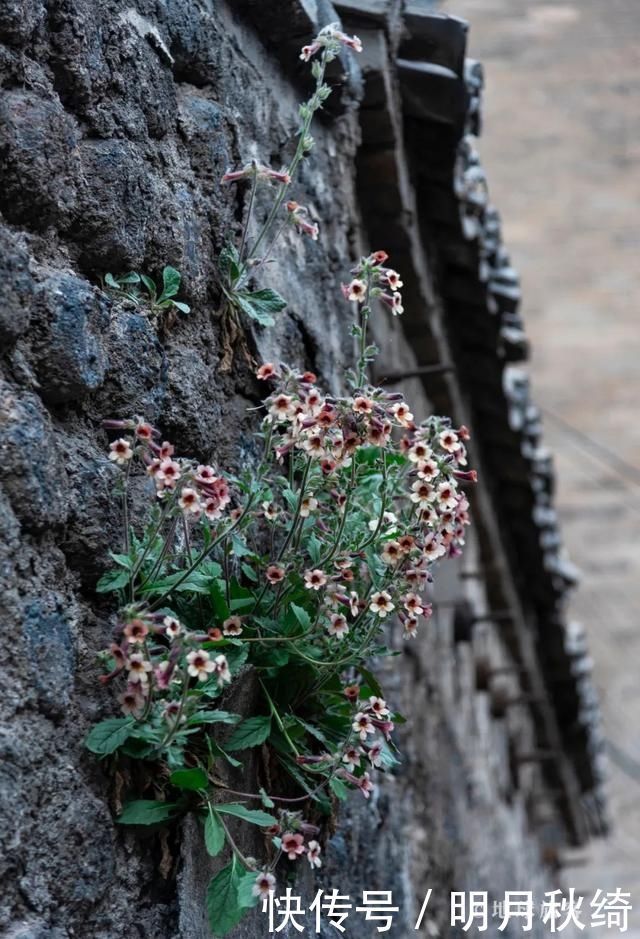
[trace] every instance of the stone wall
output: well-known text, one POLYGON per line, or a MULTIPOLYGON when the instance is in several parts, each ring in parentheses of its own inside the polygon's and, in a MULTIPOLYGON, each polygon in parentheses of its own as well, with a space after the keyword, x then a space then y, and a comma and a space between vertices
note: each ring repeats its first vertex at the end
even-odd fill
MULTIPOLYGON (((106 459, 102 419, 143 413, 185 452, 230 468, 252 457, 258 384, 241 353, 228 373, 220 369, 222 345, 214 260, 226 234, 239 229, 245 208, 242 194, 219 185, 226 168, 252 157, 283 164, 305 86, 295 49, 338 14, 326 0, 277 3, 89 0, 8 0, 0 12, 1 278, 0 497, 2 501, 0 771, 0 935, 17 939, 117 939, 206 939, 202 895, 214 866, 206 857, 194 822, 149 837, 114 826, 115 784, 82 747, 92 722, 113 712, 113 698, 97 684, 96 652, 110 637, 112 608, 94 592, 119 530, 112 493, 115 471, 106 459), (166 263, 179 268, 191 314, 159 330, 139 308, 115 300, 101 288, 103 275, 136 269, 157 276, 166 263)), ((554 808, 553 786, 572 796, 560 751, 555 783, 535 755, 539 718, 516 679, 523 666, 492 613, 498 596, 508 597, 514 618, 518 603, 488 488, 482 484, 474 502, 475 529, 464 562, 449 562, 436 589, 436 614, 418 644, 405 645, 388 680, 391 694, 410 720, 400 733, 406 760, 369 806, 354 797, 328 847, 321 882, 353 896, 363 889, 392 889, 401 911, 391 936, 404 936, 413 926, 425 889, 435 890, 422 934, 447 936, 449 889, 501 891, 555 886, 559 847, 574 834, 566 812, 554 808), (477 570, 494 565, 490 586, 477 570)), ((388 245, 408 284, 406 321, 377 324, 383 375, 419 373, 402 385, 420 416, 435 407, 462 421, 471 414, 442 323, 445 308, 434 277, 436 260, 411 182, 403 140, 398 78, 393 64, 402 26, 397 3, 344 4, 340 12, 357 20, 367 47, 360 66, 340 60, 331 78, 337 89, 324 118, 316 126, 317 149, 303 167, 296 192, 322 223, 319 243, 287 237, 267 277, 290 301, 276 328, 247 337, 256 359, 280 357, 313 369, 335 391, 353 350, 338 285, 359 252, 388 245)), ((237 934, 254 937, 267 933, 257 914, 237 934)), ((355 919, 347 935, 375 935, 366 931, 355 919)))

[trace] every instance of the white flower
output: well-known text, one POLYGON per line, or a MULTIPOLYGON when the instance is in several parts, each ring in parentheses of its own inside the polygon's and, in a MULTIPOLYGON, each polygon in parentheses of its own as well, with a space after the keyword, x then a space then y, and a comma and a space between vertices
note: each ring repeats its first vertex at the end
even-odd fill
POLYGON ((234 637, 241 635, 243 630, 241 618, 236 615, 228 618, 223 622, 223 631, 224 635, 234 637))
POLYGON ((291 397, 284 394, 279 394, 273 400, 269 409, 269 413, 281 422, 293 416, 294 410, 291 397))
POLYGON ((408 427, 413 423, 414 417, 413 413, 410 410, 408 405, 404 402, 399 402, 392 407, 392 411, 397 421, 403 426, 408 427))
POLYGON ((129 461, 133 456, 133 451, 131 447, 131 441, 125 438, 119 438, 111 443, 110 446, 109 460, 114 461, 119 465, 123 465, 129 461))
POLYGON ((302 499, 299 515, 304 518, 308 517, 312 511, 315 511, 318 507, 318 501, 313 497, 313 493, 310 493, 302 499))
POLYGON ((421 615, 424 611, 423 602, 421 597, 414 593, 409 593, 402 598, 404 608, 411 614, 415 616, 421 615))
POLYGON ((321 868, 322 862, 320 858, 321 848, 318 842, 314 840, 308 841, 307 850, 307 859, 311 867, 321 868))
POLYGON ((382 560, 388 565, 395 565, 402 559, 403 553, 398 542, 394 540, 385 543, 381 556, 382 560))
POLYGON ((430 532, 425 537, 422 549, 424 555, 428 561, 432 561, 441 557, 446 553, 446 549, 442 542, 441 537, 434 533, 430 532))
POLYGON ((363 302, 366 295, 366 286, 365 282, 359 279, 353 279, 348 286, 346 292, 348 299, 352 301, 363 302))
POLYGON ((269 894, 274 891, 276 882, 275 876, 269 872, 262 872, 257 875, 252 891, 253 896, 265 898, 268 898, 269 894))
POLYGON ((408 616, 404 623, 404 628, 403 639, 409 639, 417 637, 418 618, 414 616, 408 616))
POLYGON ((180 506, 185 513, 190 513, 196 515, 200 514, 201 508, 199 496, 195 489, 188 487, 184 487, 181 492, 178 502, 180 506))
POLYGON ((449 453, 454 453, 457 449, 459 445, 459 439, 457 435, 454 431, 448 429, 441 432, 438 439, 441 447, 449 453))
POLYGON ((352 728, 354 732, 358 733, 361 740, 364 742, 369 734, 375 734, 375 728, 369 716, 363 712, 358 712, 355 716, 352 724, 352 728))
POLYGON ((380 742, 376 742, 371 746, 367 752, 367 757, 370 761, 372 766, 379 768, 382 764, 382 745, 380 742))
MULTIPOLYGON (((385 511, 383 515, 383 520, 387 525, 394 526, 397 524, 397 517, 393 512, 385 511)), ((371 531, 375 531, 377 529, 379 522, 379 518, 375 518, 369 521, 368 526, 371 531)), ((387 533, 388 534, 392 533, 393 529, 391 527, 387 533)))
POLYGON ((170 638, 175 638, 181 632, 181 625, 178 620, 167 615, 163 620, 163 625, 165 628, 165 634, 170 638))
POLYGON ((436 499, 438 504, 441 509, 446 509, 451 510, 456 508, 458 503, 457 496, 457 492, 454 484, 449 481, 444 481, 438 486, 436 499))
POLYGON ((376 696, 370 696, 367 707, 371 711, 378 717, 386 717, 390 712, 385 700, 376 696))
POLYGON ((421 509, 425 509, 429 507, 432 502, 436 499, 436 490, 428 481, 417 479, 412 485, 412 492, 409 498, 421 509))
POLYGON ((422 441, 418 439, 410 448, 407 453, 408 458, 412 462, 418 463, 426 460, 430 458, 432 454, 430 447, 422 441))
POLYGON ((147 685, 149 678, 149 673, 153 668, 152 663, 145 659, 143 653, 134 653, 129 656, 126 665, 128 672, 128 680, 130 684, 140 684, 147 685))
POLYGON ((226 657, 227 656, 221 655, 216 656, 214 666, 216 674, 216 678, 218 686, 221 687, 226 683, 231 683, 232 678, 226 657))
POLYGON ((319 569, 315 569, 304 572, 304 579, 305 583, 304 585, 307 589, 320 590, 327 582, 327 578, 324 572, 319 569))
POLYGON ((420 479, 431 481, 439 474, 439 468, 436 462, 432 458, 418 463, 417 470, 417 474, 420 479))
POLYGON ((330 618, 330 623, 327 628, 329 634, 339 639, 345 638, 349 631, 349 627, 346 618, 341 614, 332 614, 330 618))
POLYGON ((200 681, 206 681, 210 673, 216 670, 215 662, 211 661, 209 653, 205 650, 193 650, 187 654, 188 670, 189 675, 196 678, 200 681))
POLYGON ((377 613, 381 618, 392 612, 394 608, 394 604, 392 603, 390 594, 386 591, 381 591, 375 593, 372 595, 369 608, 371 612, 377 613))
POLYGON ((351 745, 346 748, 341 760, 345 765, 346 770, 352 773, 354 769, 360 767, 360 758, 364 752, 359 746, 351 745))

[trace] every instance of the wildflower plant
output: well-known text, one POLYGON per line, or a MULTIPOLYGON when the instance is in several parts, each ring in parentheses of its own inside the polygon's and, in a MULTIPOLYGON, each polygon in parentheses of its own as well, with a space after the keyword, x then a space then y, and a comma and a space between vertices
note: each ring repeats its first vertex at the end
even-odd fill
POLYGON ((174 299, 179 292, 182 278, 181 273, 176 269, 168 265, 163 268, 161 288, 149 275, 133 271, 120 275, 106 274, 104 278, 104 286, 117 297, 124 298, 139 306, 150 308, 152 317, 157 317, 168 311, 172 312, 176 310, 184 314, 190 313, 190 308, 186 303, 174 299))
POLYGON ((333 396, 319 387, 315 374, 269 362, 256 371, 265 388, 259 462, 235 475, 179 454, 141 417, 107 422, 117 435, 109 447, 109 458, 119 469, 124 525, 123 545, 96 589, 118 596, 114 642, 103 652, 104 683, 113 685, 122 714, 95 725, 87 739, 89 749, 121 766, 141 761, 155 798, 130 798, 118 820, 131 825, 159 825, 193 810, 202 820, 204 842, 211 857, 226 851, 231 860, 210 882, 207 901, 212 932, 224 936, 250 907, 273 891, 282 865, 320 867, 325 820, 352 790, 370 800, 377 775, 391 772, 398 761, 393 729, 401 718, 386 700, 372 663, 392 653, 387 644, 391 623, 400 623, 405 640, 414 639, 431 610, 428 594, 436 562, 460 554, 470 509, 461 484, 476 477, 465 469, 467 429, 435 416, 418 423, 403 396, 370 385, 366 371, 377 350, 366 339, 372 304, 382 302, 397 314, 402 308, 399 274, 385 265, 387 254, 377 251, 358 264, 343 291, 356 309, 357 367, 347 375, 347 393, 333 396), (251 749, 259 746, 265 759, 256 784, 235 791, 223 781, 225 762, 241 768, 251 749), (146 476, 149 502, 144 530, 136 532, 128 524, 132 478, 146 476), (228 710, 229 686, 252 681, 261 702, 250 717, 228 710), (246 857, 234 826, 241 822, 263 830, 266 847, 261 858, 246 857))
POLYGON ((254 159, 237 169, 227 171, 222 178, 224 184, 245 184, 250 187, 246 217, 238 245, 230 241, 225 244, 218 259, 219 284, 224 298, 222 312, 224 353, 221 368, 227 371, 231 365, 234 344, 242 335, 242 316, 248 317, 263 326, 274 326, 274 316, 286 307, 286 300, 270 288, 256 287, 256 282, 264 266, 271 261, 274 249, 285 228, 292 227, 301 234, 317 241, 319 233, 318 224, 311 218, 308 208, 289 198, 288 194, 300 164, 313 150, 314 140, 310 132, 314 117, 331 94, 331 88, 325 80, 327 66, 346 48, 359 53, 362 47, 359 37, 346 35, 336 22, 322 29, 314 41, 302 49, 299 59, 311 64, 311 73, 315 83, 313 94, 299 106, 300 123, 295 135, 296 143, 295 150, 287 166, 277 170, 254 159), (256 233, 252 235, 252 223, 258 189, 268 187, 273 194, 273 201, 256 233))

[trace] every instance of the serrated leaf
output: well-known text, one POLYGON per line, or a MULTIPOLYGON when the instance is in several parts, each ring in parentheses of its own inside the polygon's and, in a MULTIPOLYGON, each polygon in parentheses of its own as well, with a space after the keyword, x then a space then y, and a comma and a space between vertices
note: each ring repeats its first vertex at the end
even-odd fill
POLYGON ((268 738, 271 731, 271 717, 267 716, 258 716, 246 719, 237 727, 226 745, 226 749, 233 751, 246 749, 260 745, 268 738))
POLYGON ((265 326, 271 326, 275 324, 272 314, 282 311, 286 307, 287 303, 277 292, 269 288, 265 288, 254 292, 244 291, 234 293, 234 299, 243 311, 250 317, 265 326))
POLYGON ((197 791, 208 788, 208 779, 204 770, 198 767, 174 770, 170 777, 170 782, 176 787, 192 791, 197 791))
POLYGON ((180 272, 176 269, 170 266, 165 266, 162 273, 163 286, 162 297, 164 300, 175 296, 180 288, 181 278, 180 272))
POLYGON ((220 821, 210 807, 204 823, 204 837, 206 849, 210 856, 215 857, 218 855, 224 846, 226 837, 224 829, 220 821))
POLYGON ((156 800, 135 800, 126 804, 117 820, 119 824, 142 825, 149 825, 161 823, 167 820, 174 814, 178 807, 176 803, 161 802, 156 800))
POLYGON ((131 735, 135 727, 135 721, 131 718, 112 718, 101 722, 92 728, 85 741, 86 747, 92 752, 99 755, 106 755, 115 752, 131 735))
POLYGON ((239 803, 222 803, 215 806, 215 810, 221 814, 230 815, 234 817, 239 818, 249 823, 262 827, 270 827, 276 823, 276 818, 261 810, 252 810, 239 803))
POLYGON ((110 571, 104 574, 97 583, 95 589, 97 593, 106 593, 115 591, 123 588, 130 582, 130 572, 125 569, 117 569, 119 570, 110 571))
POLYGON ((238 892, 240 874, 238 870, 235 854, 231 863, 224 868, 210 881, 207 891, 206 900, 209 923, 212 933, 217 937, 223 937, 241 921, 245 908, 239 905, 238 892))

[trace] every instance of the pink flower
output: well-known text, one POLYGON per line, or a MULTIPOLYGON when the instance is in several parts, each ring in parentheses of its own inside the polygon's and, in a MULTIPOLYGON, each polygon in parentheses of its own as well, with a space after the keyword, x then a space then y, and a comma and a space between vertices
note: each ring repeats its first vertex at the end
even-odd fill
POLYGON ((271 363, 265 363, 259 367, 256 373, 256 377, 261 381, 265 381, 277 376, 277 370, 275 364, 271 363))
POLYGON ((197 466, 195 477, 196 482, 205 485, 212 485, 216 482, 217 478, 214 468, 208 465, 201 465, 203 464, 197 466))
POLYGON ((322 866, 322 862, 320 858, 321 848, 318 842, 314 840, 308 841, 307 850, 307 859, 312 869, 314 868, 319 868, 322 866))
POLYGON ((145 698, 141 693, 138 685, 133 685, 128 687, 118 697, 122 712, 127 715, 140 716, 145 706, 145 698))
POLYGON ((307 62, 318 52, 322 45, 316 41, 311 44, 303 46, 299 58, 304 61, 307 62))
POLYGON ((187 654, 188 670, 189 675, 196 678, 200 681, 206 681, 211 673, 215 671, 216 667, 215 663, 211 661, 209 653, 205 650, 193 650, 187 654))
POLYGON ((240 636, 243 630, 241 618, 236 615, 228 618, 223 622, 223 631, 224 635, 234 637, 240 636))
POLYGON ((157 433, 151 425, 145 421, 139 420, 135 428, 135 435, 142 440, 152 440, 153 436, 157 433))
POLYGON ((131 447, 131 441, 125 438, 119 438, 111 443, 109 447, 110 451, 109 456, 109 460, 116 462, 119 465, 123 465, 129 461, 133 456, 133 451, 131 447))
POLYGON ((149 632, 148 626, 142 619, 136 618, 125 625, 123 632, 125 636, 130 643, 143 643, 149 632))
POLYGON ((388 255, 384 250, 379 250, 372 253, 367 260, 372 264, 377 265, 385 264, 383 263, 388 259, 388 255))
POLYGON ((319 569, 312 569, 314 570, 309 570, 304 573, 304 579, 305 583, 304 586, 308 589, 312 589, 318 592, 327 582, 327 577, 323 571, 319 569))
POLYGON ((276 584, 282 581, 285 575, 284 569, 278 565, 268 565, 265 576, 269 583, 276 584))
POLYGON ((365 772, 362 777, 357 780, 357 784, 365 799, 369 799, 370 795, 374 790, 375 788, 373 784, 370 779, 369 773, 365 772))
POLYGON ((244 165, 240 170, 232 171, 228 170, 222 177, 221 182, 225 183, 236 182, 246 179, 262 179, 271 181, 275 181, 284 185, 288 185, 291 181, 290 175, 285 171, 276 171, 265 165, 261 164, 254 160, 244 165))
POLYGON ((415 616, 422 615, 424 607, 422 599, 416 593, 409 593, 402 598, 402 600, 404 607, 409 613, 415 616))
POLYGON ((370 414, 373 410, 373 402, 371 399, 364 396, 355 396, 352 407, 355 413, 370 414))
POLYGON ((282 837, 282 850, 290 860, 296 860, 301 855, 305 853, 304 840, 303 834, 289 832, 284 834, 282 837))
POLYGON ((433 561, 442 556, 446 553, 446 550, 439 535, 431 532, 426 535, 422 546, 422 550, 425 558, 429 561, 433 561))
POLYGON ((286 203, 286 207, 289 212, 292 221, 299 231, 310 236, 314 240, 318 240, 319 229, 317 224, 309 221, 304 216, 309 212, 305 207, 301 206, 293 200, 286 203))
POLYGON ((382 764, 382 743, 376 742, 367 750, 367 757, 370 761, 372 766, 379 768, 382 764))

